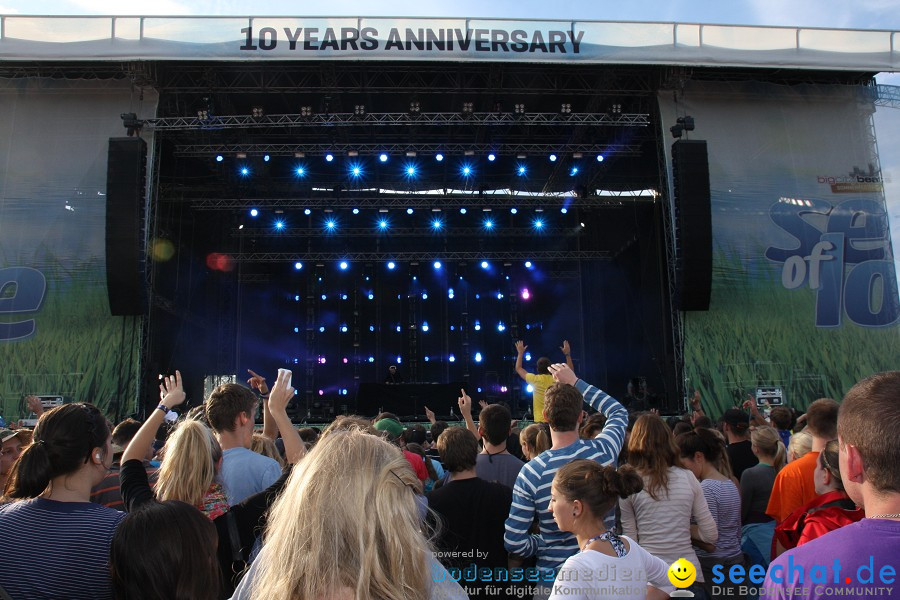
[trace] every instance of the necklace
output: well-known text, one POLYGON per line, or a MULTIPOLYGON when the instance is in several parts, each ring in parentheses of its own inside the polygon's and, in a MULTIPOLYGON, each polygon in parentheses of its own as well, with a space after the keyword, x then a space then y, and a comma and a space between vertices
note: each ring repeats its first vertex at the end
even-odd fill
POLYGON ((605 535, 606 535, 606 531, 602 533, 588 539, 583 546, 582 551, 585 551, 590 545, 590 544, 599 539, 605 535))
POLYGON ((873 519, 889 519, 900 518, 900 513, 894 513, 890 514, 886 514, 874 515, 866 518, 873 519))

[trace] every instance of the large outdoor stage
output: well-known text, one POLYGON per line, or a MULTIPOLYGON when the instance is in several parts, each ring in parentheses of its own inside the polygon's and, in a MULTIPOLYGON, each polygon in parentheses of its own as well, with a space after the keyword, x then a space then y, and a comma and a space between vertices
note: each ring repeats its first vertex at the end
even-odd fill
POLYGON ((181 369, 194 405, 218 382, 244 379, 249 368, 273 378, 278 367, 291 368, 298 394, 291 413, 302 421, 381 409, 416 418, 430 401, 451 405, 460 385, 477 399, 508 402, 519 417, 530 405, 530 392, 514 371, 516 339, 528 344, 524 367, 531 372, 541 355, 562 363, 562 341, 570 341, 577 374, 621 397, 630 378, 643 378, 664 411, 677 411, 694 388, 721 410, 760 386, 780 386, 788 404, 804 405, 818 396, 840 396, 848 383, 892 363, 884 347, 896 347, 900 308, 871 112, 893 104, 871 84, 875 71, 900 68, 890 33, 671 24, 363 19, 40 18, 5 16, 0 37, 0 99, 12 109, 0 115, 0 138, 18 142, 0 147, 1 313, 26 315, 0 321, 0 357, 9 367, 0 385, 6 416, 27 392, 94 400, 119 418, 154 402, 157 375, 181 369), (393 364, 403 376, 404 388, 380 387, 393 364), (98 349, 95 361, 72 360, 86 348, 98 349))

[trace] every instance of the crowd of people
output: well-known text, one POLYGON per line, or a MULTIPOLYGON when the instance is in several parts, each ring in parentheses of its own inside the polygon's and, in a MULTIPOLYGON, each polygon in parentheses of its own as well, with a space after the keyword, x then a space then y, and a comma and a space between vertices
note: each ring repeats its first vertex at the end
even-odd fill
POLYGON ((2 430, 0 527, 15 544, 0 557, 0 599, 117 599, 363 600, 497 598, 665 598, 680 587, 700 598, 863 596, 880 584, 892 588, 900 548, 900 371, 872 375, 853 386, 840 403, 826 398, 813 401, 802 416, 782 407, 762 415, 753 398, 713 420, 695 393, 689 413, 665 419, 637 402, 628 407, 574 373, 568 341, 561 347, 567 363, 538 360, 539 374, 522 369, 525 343, 517 343, 516 372, 535 386, 535 424, 520 428, 505 404, 475 403, 463 389, 457 403, 464 424, 451 427, 428 411, 430 426, 405 425, 393 414, 341 416, 322 430, 294 427, 286 411, 294 392, 290 371, 280 369, 272 387, 252 370, 247 384, 220 385, 195 409, 165 427, 185 401, 180 372, 161 378, 159 404, 141 423, 129 418, 113 427, 96 407, 87 403, 66 404, 40 414, 35 430, 2 430), (256 414, 262 408, 262 432, 256 431, 256 414))

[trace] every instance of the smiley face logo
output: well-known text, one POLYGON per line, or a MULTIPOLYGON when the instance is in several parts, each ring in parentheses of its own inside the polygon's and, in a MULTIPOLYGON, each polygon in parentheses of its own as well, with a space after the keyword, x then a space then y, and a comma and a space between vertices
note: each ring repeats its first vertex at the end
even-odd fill
POLYGON ((683 557, 671 564, 667 572, 670 582, 677 588, 686 588, 693 584, 696 578, 696 569, 694 565, 683 557))

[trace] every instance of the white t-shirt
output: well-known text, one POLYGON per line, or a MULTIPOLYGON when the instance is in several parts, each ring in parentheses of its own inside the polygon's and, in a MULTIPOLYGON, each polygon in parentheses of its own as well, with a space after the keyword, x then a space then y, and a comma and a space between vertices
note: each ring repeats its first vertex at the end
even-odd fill
POLYGON ((620 539, 626 542, 629 549, 624 557, 616 557, 592 550, 582 551, 568 558, 562 566, 552 587, 549 600, 591 600, 597 598, 609 598, 642 600, 646 597, 648 583, 670 594, 675 589, 669 582, 667 574, 668 565, 658 558, 650 554, 627 536, 620 536, 620 539))

